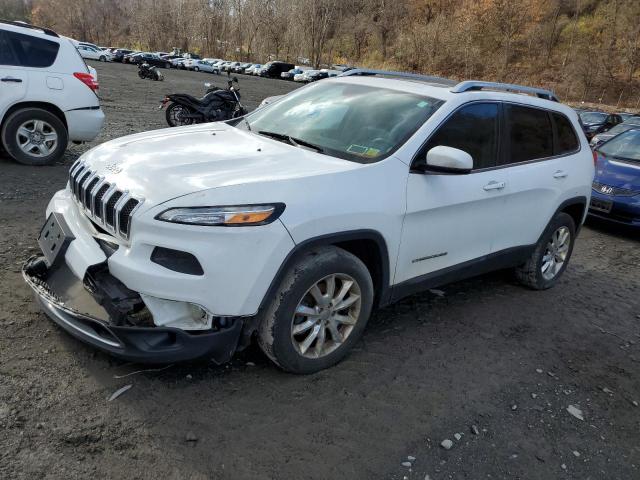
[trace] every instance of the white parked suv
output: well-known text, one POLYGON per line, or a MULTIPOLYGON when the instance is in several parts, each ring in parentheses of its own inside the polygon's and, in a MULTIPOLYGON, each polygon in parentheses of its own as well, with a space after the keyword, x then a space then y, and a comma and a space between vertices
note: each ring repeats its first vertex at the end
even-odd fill
POLYGON ((47 315, 82 341, 130 361, 171 362, 207 355, 222 363, 254 338, 277 365, 290 372, 309 373, 331 366, 343 358, 361 336, 372 310, 424 289, 496 269, 514 268, 522 284, 537 290, 552 287, 565 270, 589 203, 594 168, 593 157, 574 110, 556 101, 551 92, 514 85, 462 82, 398 73, 356 70, 297 90, 241 119, 148 132, 109 141, 85 153, 71 168, 67 187, 53 196, 39 240, 44 255, 27 261, 23 273, 47 315))
POLYGON ((98 82, 87 66, 70 40, 59 36, 52 31, 20 23, 0 22, 0 138, 2 147, 16 161, 30 165, 42 165, 52 163, 63 155, 69 141, 82 142, 93 140, 99 133, 104 121, 104 117, 97 94, 98 82))

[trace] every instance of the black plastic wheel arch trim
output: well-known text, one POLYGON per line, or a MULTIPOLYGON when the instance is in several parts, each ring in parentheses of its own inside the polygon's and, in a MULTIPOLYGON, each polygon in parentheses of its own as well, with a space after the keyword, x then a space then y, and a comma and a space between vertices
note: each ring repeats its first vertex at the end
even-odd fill
POLYGON ((314 248, 325 246, 330 246, 349 241, 366 240, 374 241, 377 246, 380 259, 380 285, 373 285, 379 290, 376 294, 376 307, 386 306, 389 302, 391 294, 390 287, 390 265, 387 245, 381 233, 375 230, 362 229, 356 230, 346 231, 323 235, 311 238, 296 244, 286 257, 279 268, 261 302, 259 309, 261 311, 265 309, 275 293, 284 276, 292 264, 298 257, 314 248))

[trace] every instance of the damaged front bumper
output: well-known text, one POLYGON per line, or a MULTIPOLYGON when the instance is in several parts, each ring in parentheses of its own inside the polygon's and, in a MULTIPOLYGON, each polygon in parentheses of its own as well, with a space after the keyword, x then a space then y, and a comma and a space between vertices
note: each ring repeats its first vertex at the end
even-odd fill
POLYGON ((218 365, 229 361, 236 349, 242 330, 242 320, 238 318, 226 320, 212 329, 193 331, 187 331, 172 327, 142 326, 126 325, 113 321, 107 309, 100 305, 82 282, 76 278, 65 263, 49 269, 41 257, 33 257, 24 264, 22 271, 24 279, 34 292, 37 301, 47 315, 59 326, 78 339, 114 356, 128 361, 142 363, 170 363, 190 360, 203 357, 211 357, 218 365))

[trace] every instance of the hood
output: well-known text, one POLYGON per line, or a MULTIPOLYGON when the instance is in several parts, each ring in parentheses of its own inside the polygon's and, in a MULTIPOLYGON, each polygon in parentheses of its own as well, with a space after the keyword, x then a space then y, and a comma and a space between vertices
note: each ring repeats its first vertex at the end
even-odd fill
POLYGON ((158 130, 128 136, 107 142, 85 153, 81 159, 88 167, 122 190, 128 190, 132 196, 144 199, 147 208, 174 198, 199 191, 233 185, 267 182, 333 173, 360 168, 361 164, 324 155, 280 142, 230 126, 221 122, 158 130))
POLYGON ((596 152, 597 156, 595 179, 596 182, 611 186, 640 192, 640 162, 618 159, 606 156, 600 152, 596 152))

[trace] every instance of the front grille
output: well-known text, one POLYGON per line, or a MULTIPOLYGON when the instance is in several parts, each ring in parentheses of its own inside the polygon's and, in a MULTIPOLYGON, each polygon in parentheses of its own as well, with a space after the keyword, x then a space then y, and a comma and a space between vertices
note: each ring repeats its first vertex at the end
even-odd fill
POLYGON ((142 201, 131 196, 127 191, 118 189, 116 185, 105 182, 103 177, 99 175, 80 162, 76 162, 70 169, 69 178, 69 187, 82 212, 94 222, 108 232, 127 240, 130 233, 131 218, 136 209, 141 205, 142 201))
POLYGON ((640 191, 633 190, 616 187, 611 186, 594 181, 592 184, 592 189, 597 192, 600 193, 613 196, 632 196, 640 194, 640 191))

